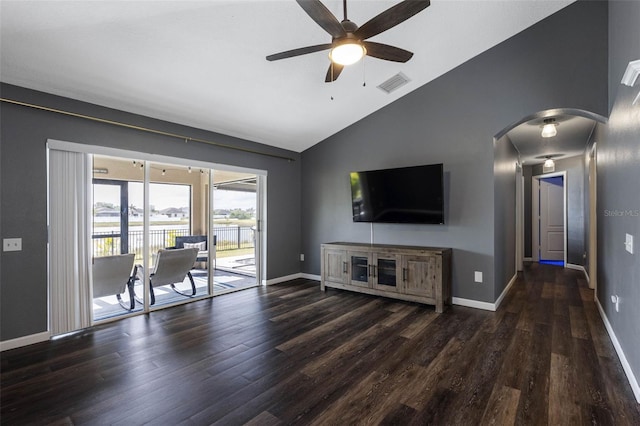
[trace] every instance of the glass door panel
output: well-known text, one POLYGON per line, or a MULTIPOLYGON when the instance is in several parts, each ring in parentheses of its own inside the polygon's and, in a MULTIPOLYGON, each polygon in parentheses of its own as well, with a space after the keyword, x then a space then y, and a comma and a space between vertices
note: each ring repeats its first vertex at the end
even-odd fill
POLYGON ((369 286, 370 271, 369 258, 369 253, 359 253, 349 252, 350 274, 350 283, 353 285, 357 285, 367 287, 369 286))
POLYGON ((396 263, 395 259, 378 259, 377 262, 376 273, 377 271, 377 284, 380 285, 391 286, 396 287, 396 263))
POLYGON ((387 256, 383 257, 373 253, 373 263, 375 266, 373 287, 378 289, 388 291, 397 291, 400 261, 400 256, 387 256))
POLYGON ((134 264, 142 260, 140 254, 141 242, 137 241, 135 234, 142 236, 141 218, 144 214, 142 202, 132 189, 132 185, 141 185, 144 172, 139 163, 119 158, 93 155, 92 254, 92 304, 93 320, 98 321, 143 310, 143 306, 132 300, 131 284, 134 264))
POLYGON ((213 212, 212 219, 215 242, 213 257, 215 270, 213 292, 217 294, 255 286, 259 283, 256 267, 256 244, 258 228, 257 216, 258 188, 256 175, 229 171, 214 170, 213 183, 213 212))
MULTIPOLYGON (((208 210, 206 197, 208 177, 208 171, 189 167, 158 163, 149 163, 149 205, 150 213, 149 230, 150 300, 152 307, 189 301, 193 298, 209 295, 209 256, 206 220, 208 210)), ((142 289, 142 284, 139 279, 136 287, 142 289)))

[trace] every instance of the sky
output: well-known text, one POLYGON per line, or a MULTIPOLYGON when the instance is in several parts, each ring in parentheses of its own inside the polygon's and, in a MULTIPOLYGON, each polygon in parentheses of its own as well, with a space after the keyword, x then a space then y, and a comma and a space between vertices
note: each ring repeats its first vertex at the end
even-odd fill
MULTIPOLYGON (((162 184, 150 184, 150 204, 154 206, 157 210, 161 210, 171 207, 187 207, 190 205, 189 198, 189 186, 184 185, 162 184)), ((239 208, 241 209, 256 208, 256 195, 253 193, 219 190, 214 191, 214 209, 228 209, 239 208)), ((117 205, 120 203, 119 187, 112 185, 94 185, 94 203, 101 201, 117 205)), ((129 182, 129 204, 141 208, 143 205, 143 184, 138 182, 129 182)))

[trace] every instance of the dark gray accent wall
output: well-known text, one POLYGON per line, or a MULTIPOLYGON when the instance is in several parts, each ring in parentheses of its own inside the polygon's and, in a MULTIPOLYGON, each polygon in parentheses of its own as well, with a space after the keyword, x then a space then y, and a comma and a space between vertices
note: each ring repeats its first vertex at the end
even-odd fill
POLYGON ((640 59, 640 2, 610 1, 609 6, 609 102, 612 107, 609 120, 602 140, 597 140, 598 271, 597 296, 610 323, 636 379, 640 381, 640 311, 637 306, 640 299, 640 184, 640 104, 632 105, 633 100, 640 90, 640 80, 633 88, 619 84, 629 61, 640 59), (627 233, 634 235, 634 255, 625 251, 624 240, 627 233), (618 313, 610 300, 611 295, 618 295, 621 301, 618 313))
POLYGON ((515 218, 516 212, 516 164, 519 159, 519 154, 510 139, 505 135, 494 143, 494 234, 495 244, 494 251, 495 273, 495 284, 494 299, 498 298, 515 274, 516 236, 516 222, 515 218))
MULTIPOLYGON (((320 243, 336 241, 370 242, 370 225, 351 222, 348 172, 352 171, 443 162, 445 171, 445 225, 374 225, 374 242, 453 247, 453 296, 494 303, 496 291, 506 283, 497 283, 494 274, 494 166, 493 137, 504 128, 535 112, 558 107, 578 108, 605 115, 607 107, 607 44, 607 4, 600 2, 577 2, 433 81, 419 88, 304 152, 302 181, 304 272, 320 274, 320 243), (484 284, 475 284, 473 280, 475 270, 484 272, 484 284)), ((366 90, 375 90, 375 84, 370 84, 366 90)))
POLYGON ((0 297, 0 332, 2 341, 47 331, 47 239, 46 216, 47 207, 46 142, 48 138, 78 143, 111 147, 175 157, 267 170, 268 202, 267 212, 268 232, 267 278, 281 277, 300 272, 300 154, 226 136, 80 102, 4 84, 0 88, 2 97, 180 134, 294 158, 293 162, 196 143, 185 143, 179 140, 4 103, 0 104, 1 128, 1 174, 2 238, 22 237, 23 251, 2 253, 0 297))
MULTIPOLYGON (((589 212, 585 208, 584 200, 585 192, 589 188, 584 186, 585 173, 583 156, 576 156, 555 161, 555 172, 565 171, 566 175, 567 197, 567 263, 584 266, 585 240, 585 215, 589 212)), ((532 183, 530 177, 525 183, 525 193, 529 193, 529 198, 525 198, 524 209, 530 213, 525 216, 525 229, 529 229, 528 241, 525 234, 525 247, 531 255, 532 238, 531 240, 532 216, 531 212, 532 206, 531 191, 532 183)), ((529 167, 533 176, 543 175, 543 165, 539 164, 529 167)))

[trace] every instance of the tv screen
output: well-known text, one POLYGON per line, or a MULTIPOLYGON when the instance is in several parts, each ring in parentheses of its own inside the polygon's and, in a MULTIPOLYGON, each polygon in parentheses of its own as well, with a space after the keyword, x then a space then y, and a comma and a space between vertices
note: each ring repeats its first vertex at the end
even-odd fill
POLYGON ((353 222, 400 223, 427 224, 444 224, 443 164, 434 164, 419 166, 357 172, 350 173, 353 217, 353 222))

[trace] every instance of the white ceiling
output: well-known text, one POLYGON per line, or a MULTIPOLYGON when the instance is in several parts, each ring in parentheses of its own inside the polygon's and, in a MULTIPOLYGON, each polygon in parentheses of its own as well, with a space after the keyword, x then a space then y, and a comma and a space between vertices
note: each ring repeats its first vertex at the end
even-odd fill
MULTIPOLYGON (((330 42, 330 36, 314 23, 294 1, 247 0, 171 1, 2 1, 0 5, 0 79, 4 82, 301 152, 328 137, 566 6, 574 0, 434 0, 427 9, 402 24, 370 39, 413 51, 415 56, 404 65, 367 57, 364 68, 360 63, 346 68, 334 84, 323 83, 329 62, 326 51, 274 62, 265 61, 266 55, 299 47, 330 42), (375 87, 400 71, 413 81, 391 94, 386 94, 375 87)), ((349 19, 360 25, 397 2, 351 0, 349 4, 349 19)), ((323 2, 341 21, 342 1, 327 0, 323 2)))

